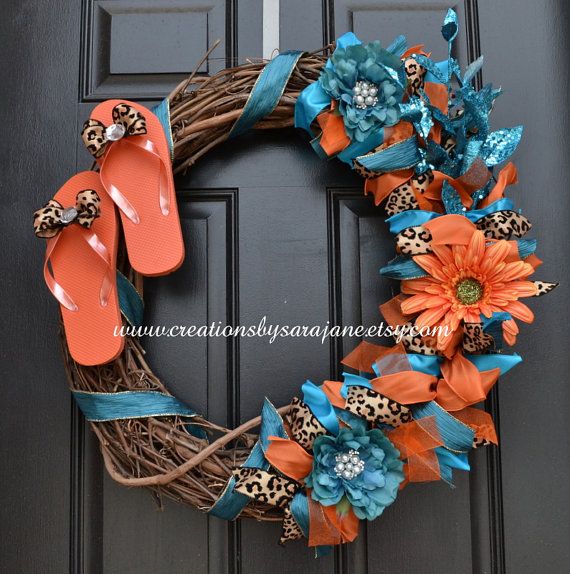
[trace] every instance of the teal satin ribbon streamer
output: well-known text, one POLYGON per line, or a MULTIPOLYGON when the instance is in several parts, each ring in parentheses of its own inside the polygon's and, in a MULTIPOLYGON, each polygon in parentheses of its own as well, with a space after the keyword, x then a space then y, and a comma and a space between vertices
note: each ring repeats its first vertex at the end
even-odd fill
POLYGON ((279 102, 288 81, 297 63, 303 52, 297 51, 289 51, 280 54, 275 58, 267 63, 257 80, 252 90, 242 113, 230 131, 229 137, 233 138, 249 130, 260 120, 272 113, 279 102))
MULTIPOLYGON (((389 225, 391 233, 396 234, 409 227, 418 226, 445 214, 420 210, 408 210, 389 217, 386 221, 389 225)), ((474 223, 483 217, 498 211, 509 210, 514 210, 514 205, 511 199, 507 198, 503 198, 496 201, 484 208, 464 212, 463 215, 472 222, 474 223)))
MULTIPOLYGON (((278 436, 282 438, 288 438, 281 417, 269 400, 265 399, 262 409, 262 420, 260 431, 259 439, 252 450, 246 461, 242 466, 246 468, 258 468, 264 470, 269 469, 269 464, 264 455, 269 443, 268 436, 278 436)), ((233 520, 238 517, 241 512, 246 505, 251 502, 251 498, 243 494, 234 491, 235 483, 235 477, 230 477, 222 494, 213 506, 209 509, 208 513, 219 518, 226 520, 233 520)))
POLYGON ((93 422, 152 417, 157 416, 174 416, 191 417, 198 416, 196 412, 174 397, 155 391, 130 391, 111 393, 72 391, 74 398, 87 420, 93 422))
POLYGON ((452 486, 452 479, 453 477, 452 472, 454 468, 461 470, 468 471, 470 470, 470 466, 468 462, 467 454, 465 453, 456 454, 442 447, 437 447, 434 451, 436 454, 438 460, 441 476, 443 480, 452 486))
POLYGON ((157 116, 160 121, 165 133, 167 140, 171 158, 171 162, 173 159, 173 140, 171 128, 170 117, 170 113, 169 102, 167 98, 165 98, 158 104, 150 110, 157 116))
POLYGON ((302 385, 303 399, 304 403, 308 406, 312 413, 325 428, 332 434, 336 436, 339 432, 339 423, 333 407, 324 391, 319 387, 308 380, 302 385))

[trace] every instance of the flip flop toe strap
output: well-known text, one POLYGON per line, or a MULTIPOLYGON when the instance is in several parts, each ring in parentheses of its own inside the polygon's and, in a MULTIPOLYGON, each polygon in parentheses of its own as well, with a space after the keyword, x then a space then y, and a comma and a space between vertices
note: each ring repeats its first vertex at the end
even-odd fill
MULTIPOLYGON (((94 232, 85 229, 81 231, 81 236, 93 250, 104 262, 106 266, 105 274, 103 278, 99 295, 101 307, 106 307, 113 287, 113 283, 114 273, 109 252, 105 246, 94 232)), ((79 308, 68 293, 65 290, 55 279, 50 269, 50 260, 55 250, 61 235, 61 234, 47 240, 47 245, 44 266, 44 278, 47 285, 54 296, 62 306, 73 312, 77 312, 79 308)))
POLYGON ((105 167, 108 159, 117 145, 131 145, 142 151, 146 158, 154 158, 158 159, 160 163, 159 184, 159 202, 161 211, 164 216, 168 216, 170 212, 170 194, 168 177, 168 173, 170 169, 160 155, 156 146, 151 140, 146 139, 139 137, 133 138, 124 138, 108 148, 101 164, 100 174, 101 180, 109 195, 118 207, 131 222, 135 224, 140 223, 140 218, 136 210, 116 185, 114 184, 105 167))

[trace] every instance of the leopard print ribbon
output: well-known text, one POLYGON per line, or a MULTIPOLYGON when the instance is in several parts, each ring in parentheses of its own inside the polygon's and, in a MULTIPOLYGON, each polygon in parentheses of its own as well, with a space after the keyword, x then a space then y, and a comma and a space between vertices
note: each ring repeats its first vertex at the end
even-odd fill
MULTIPOLYGON (((485 237, 489 239, 502 240, 500 239, 509 240, 513 238, 521 238, 531 229, 532 225, 528 219, 521 214, 511 210, 502 210, 486 215, 475 222, 475 226, 484 233, 485 237)), ((396 246, 400 254, 407 255, 417 255, 430 253, 432 236, 429 230, 422 226, 413 226, 405 229, 396 235, 396 246)))
POLYGON ((286 418, 290 431, 291 438, 301 445, 306 450, 311 450, 315 439, 319 436, 327 433, 325 428, 313 414, 307 405, 297 397, 292 400, 291 409, 286 418))
POLYGON ((412 420, 411 412, 409 408, 396 402, 373 390, 368 388, 355 385, 350 385, 348 389, 346 405, 346 409, 357 416, 365 419, 374 425, 385 424, 395 427, 412 420))
POLYGON ((289 504, 300 485, 295 481, 273 472, 255 468, 249 468, 243 467, 233 471, 235 482, 234 490, 251 498, 260 502, 283 508, 289 504))
POLYGON ((113 124, 107 127, 100 121, 90 118, 84 124, 81 134, 82 139, 88 151, 97 159, 103 156, 107 148, 108 144, 127 136, 142 135, 147 133, 146 120, 144 116, 137 110, 128 104, 122 103, 115 106, 112 111, 113 124))
POLYGON ((50 238, 54 237, 66 227, 72 223, 76 223, 89 230, 95 219, 100 216, 100 199, 97 193, 91 189, 87 189, 79 192, 76 197, 76 203, 74 207, 64 208, 57 200, 52 199, 43 207, 34 213, 34 232, 37 237, 42 238, 50 238))

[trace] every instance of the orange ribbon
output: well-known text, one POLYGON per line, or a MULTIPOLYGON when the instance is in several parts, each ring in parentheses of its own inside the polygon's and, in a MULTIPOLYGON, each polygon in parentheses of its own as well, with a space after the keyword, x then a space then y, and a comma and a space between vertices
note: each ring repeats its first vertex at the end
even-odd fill
POLYGON ((301 483, 310 474, 313 464, 313 457, 306 451, 295 441, 274 436, 268 437, 270 442, 268 447, 265 452, 265 457, 270 463, 274 467, 287 476, 301 483))
POLYGON ((400 458, 405 459, 404 472, 406 476, 406 482, 427 482, 441 480, 441 475, 439 462, 434 449, 443 445, 438 429, 435 417, 428 417, 402 424, 387 434, 390 440, 400 452, 400 458))
POLYGON ((350 506, 346 512, 338 512, 336 505, 326 507, 313 500, 311 496, 311 490, 307 489, 307 495, 309 510, 309 546, 337 545, 341 543, 351 542, 357 537, 359 528, 359 520, 350 506))

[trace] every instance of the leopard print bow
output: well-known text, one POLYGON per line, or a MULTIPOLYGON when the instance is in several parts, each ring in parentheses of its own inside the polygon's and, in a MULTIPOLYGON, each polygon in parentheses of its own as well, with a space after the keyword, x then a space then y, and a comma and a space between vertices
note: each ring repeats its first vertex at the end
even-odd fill
POLYGON ((122 103, 115 106, 112 111, 113 124, 107 127, 100 121, 93 119, 88 119, 84 124, 81 134, 82 139, 88 151, 96 158, 103 156, 107 148, 108 144, 127 136, 147 134, 146 119, 138 110, 129 105, 122 103))
POLYGON ((36 236, 42 238, 51 238, 55 236, 64 228, 73 223, 77 223, 83 227, 89 229, 94 221, 100 214, 100 199, 97 193, 91 189, 87 189, 79 192, 76 197, 76 206, 64 208, 58 201, 52 199, 43 207, 34 213, 34 231, 36 236))

